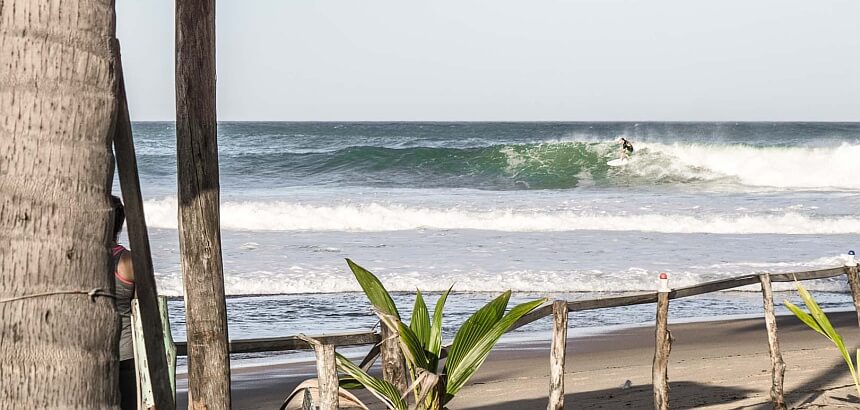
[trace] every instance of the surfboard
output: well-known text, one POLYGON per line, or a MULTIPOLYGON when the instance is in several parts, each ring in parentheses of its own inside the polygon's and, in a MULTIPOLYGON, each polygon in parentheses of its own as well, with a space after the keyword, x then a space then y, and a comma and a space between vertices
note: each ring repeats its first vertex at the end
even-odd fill
POLYGON ((623 166, 629 163, 629 160, 626 158, 616 158, 618 159, 611 160, 607 162, 607 165, 614 167, 618 167, 623 166))

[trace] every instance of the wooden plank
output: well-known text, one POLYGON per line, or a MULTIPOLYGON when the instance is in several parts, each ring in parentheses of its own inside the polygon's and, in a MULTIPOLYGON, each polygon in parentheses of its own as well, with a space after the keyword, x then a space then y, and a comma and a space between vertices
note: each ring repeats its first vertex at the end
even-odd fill
POLYGON ((379 355, 380 349, 379 344, 375 344, 362 361, 359 365, 360 368, 366 372, 369 371, 376 359, 379 355))
MULTIPOLYGON (((301 350, 313 350, 312 346, 298 336, 289 336, 287 337, 247 339, 235 340, 230 343, 230 353, 248 353, 271 352, 301 350)), ((372 332, 356 332, 352 333, 317 335, 309 336, 323 344, 331 344, 337 346, 356 346, 361 345, 376 344, 380 342, 381 338, 379 334, 372 332)), ((175 343, 177 352, 177 356, 187 356, 187 343, 181 341, 175 343)))
POLYGON ((569 311, 579 311, 603 308, 637 305, 638 304, 653 303, 657 301, 656 293, 643 294, 627 296, 614 297, 598 299, 577 301, 568 302, 569 311))
POLYGON ((654 399, 654 408, 660 410, 668 410, 669 406, 668 365, 668 361, 671 348, 671 336, 668 326, 668 318, 669 296, 669 292, 659 292, 657 295, 657 308, 655 338, 655 352, 652 369, 652 379, 654 399))
POLYGON ((518 328, 526 325, 542 318, 548 316, 553 313, 553 304, 549 304, 538 308, 522 317, 509 328, 507 332, 510 332, 518 328))
POLYGON ((562 410, 564 407, 564 373, 566 350, 568 319, 568 305, 566 301, 558 300, 551 305, 553 309, 553 328, 550 359, 550 377, 548 410, 562 410))
POLYGON ((858 267, 856 264, 853 266, 845 266, 843 269, 848 279, 849 285, 852 295, 852 299, 854 304, 855 310, 858 320, 858 325, 860 325, 860 278, 858 278, 858 267))
POLYGON ((175 407, 174 396, 171 392, 169 372, 163 342, 163 329, 158 310, 158 296, 152 263, 151 252, 144 212, 131 125, 123 76, 119 44, 115 42, 115 69, 117 80, 117 117, 114 138, 114 150, 126 216, 127 229, 135 279, 136 298, 139 302, 141 314, 140 319, 144 338, 146 357, 148 363, 149 379, 152 383, 156 408, 171 409, 175 407))
POLYGON ((231 407, 230 371, 227 320, 224 286, 220 228, 220 191, 217 141, 215 31, 215 0, 185 0, 175 2, 175 77, 177 160, 180 262, 183 275, 188 342, 188 385, 189 407, 193 409, 225 410, 231 407))
POLYGON ((703 283, 688 287, 675 289, 670 294, 670 299, 677 299, 720 291, 749 285, 759 283, 759 278, 755 275, 749 275, 740 277, 703 283))
POLYGON ((795 272, 775 274, 771 274, 770 277, 771 282, 793 282, 795 279, 800 281, 807 280, 822 279, 839 276, 844 274, 844 269, 841 267, 837 268, 832 268, 819 270, 795 272))
POLYGON ((137 376, 137 404, 138 409, 149 409, 155 407, 155 402, 152 385, 149 375, 150 374, 144 339, 145 339, 141 318, 141 313, 138 300, 134 299, 131 302, 131 320, 133 345, 135 365, 137 376))
POLYGON ((161 320, 163 325, 164 345, 166 354, 166 358, 169 374, 171 390, 175 401, 176 389, 175 377, 176 369, 176 347, 172 337, 172 333, 170 329, 169 312, 167 302, 167 298, 164 296, 158 296, 158 303, 161 320))
POLYGON ((771 401, 775 410, 786 410, 786 405, 783 391, 784 379, 784 374, 786 366, 781 355, 777 333, 777 326, 774 308, 772 288, 769 275, 767 273, 759 275, 761 285, 766 327, 768 334, 768 343, 772 366, 772 384, 770 392, 771 401))

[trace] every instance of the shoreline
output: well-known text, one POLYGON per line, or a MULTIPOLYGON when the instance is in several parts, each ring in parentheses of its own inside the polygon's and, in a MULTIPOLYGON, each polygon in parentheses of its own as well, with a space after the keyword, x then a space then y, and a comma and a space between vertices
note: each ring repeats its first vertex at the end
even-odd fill
MULTIPOLYGON (((711 408, 718 409, 765 408, 769 406, 770 364, 764 320, 760 317, 724 320, 669 323, 674 339, 669 366, 670 402, 673 408, 711 408)), ((573 408, 648 408, 652 406, 650 380, 654 341, 653 325, 642 325, 585 334, 569 333, 565 371, 566 404, 573 408), (628 390, 620 388, 628 379, 632 385, 628 390)), ((501 342, 472 380, 449 405, 449 409, 510 409, 545 408, 548 389, 549 361, 549 341, 533 340, 501 342)), ((787 367, 785 378, 785 395, 790 408, 800 405, 851 405, 850 398, 857 396, 847 367, 831 342, 809 329, 793 316, 783 315, 777 318, 781 348, 787 367)), ((233 407, 239 409, 277 408, 298 382, 315 375, 313 361, 300 361, 295 363, 233 368, 233 407)), ((852 311, 827 312, 831 320, 850 348, 856 346, 860 340, 856 314, 852 311)), ((184 375, 177 375, 178 407, 185 403, 187 381, 184 375)), ((376 400, 363 392, 358 394, 372 408, 379 408, 376 400)))

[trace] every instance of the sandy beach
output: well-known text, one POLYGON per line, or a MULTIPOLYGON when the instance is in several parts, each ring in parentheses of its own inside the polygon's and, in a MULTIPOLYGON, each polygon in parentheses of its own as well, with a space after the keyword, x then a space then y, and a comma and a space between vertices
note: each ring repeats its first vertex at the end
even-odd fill
MULTIPOLYGON (((676 409, 704 408, 711 409, 769 409, 770 366, 764 322, 762 318, 671 324, 670 329, 674 338, 669 369, 670 405, 676 409)), ((652 408, 652 393, 650 380, 654 341, 652 327, 633 327, 597 335, 569 337, 565 377, 566 408, 612 409, 652 408), (621 388, 628 379, 630 388, 621 388)), ((791 408, 855 408, 860 406, 847 368, 837 350, 829 341, 807 328, 792 316, 781 316, 778 320, 781 347, 787 367, 785 377, 786 400, 791 408)), ((521 342, 498 346, 472 380, 449 405, 449 409, 545 409, 548 386, 549 362, 549 342, 521 342)), ((294 386, 313 372, 312 362, 295 364, 236 369, 233 374, 233 406, 239 409, 275 409, 294 386)), ((842 312, 829 315, 849 346, 855 346, 860 339, 854 312, 842 312)), ((180 391, 178 407, 185 407, 185 392, 180 391)), ((368 397, 371 408, 382 408, 373 399, 368 397)), ((185 379, 180 375, 179 388, 184 391, 185 379)))

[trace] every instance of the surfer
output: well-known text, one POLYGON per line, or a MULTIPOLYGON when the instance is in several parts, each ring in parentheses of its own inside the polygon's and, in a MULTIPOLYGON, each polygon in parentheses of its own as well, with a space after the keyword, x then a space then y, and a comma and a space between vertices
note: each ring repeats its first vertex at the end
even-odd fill
POLYGON ((621 145, 621 154, 620 159, 627 159, 631 156, 634 151, 634 148, 631 142, 622 137, 619 137, 619 142, 621 145))

